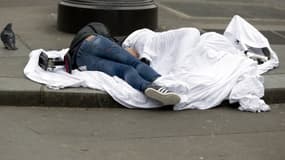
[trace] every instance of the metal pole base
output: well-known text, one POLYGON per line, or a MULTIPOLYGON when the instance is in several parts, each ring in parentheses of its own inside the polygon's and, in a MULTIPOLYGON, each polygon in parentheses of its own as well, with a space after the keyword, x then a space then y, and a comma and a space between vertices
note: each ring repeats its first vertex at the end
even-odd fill
POLYGON ((58 13, 57 26, 59 30, 66 32, 72 33, 76 33, 80 29, 87 24, 91 22, 100 22, 105 24, 109 28, 112 35, 117 36, 122 36, 127 35, 136 30, 142 28, 148 28, 153 30, 157 30, 157 25, 158 9, 153 0, 62 0, 58 5, 58 13))

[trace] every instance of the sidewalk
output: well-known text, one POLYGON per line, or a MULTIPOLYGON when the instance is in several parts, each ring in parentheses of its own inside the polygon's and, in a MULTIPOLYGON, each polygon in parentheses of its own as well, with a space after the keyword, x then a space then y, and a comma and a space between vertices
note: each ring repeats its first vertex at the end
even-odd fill
MULTIPOLYGON (((55 106, 78 107, 121 107, 111 97, 104 92, 82 88, 72 88, 60 90, 53 90, 49 89, 43 85, 38 84, 27 79, 23 74, 23 70, 28 60, 28 56, 31 50, 40 48, 47 49, 58 49, 67 48, 73 36, 72 34, 63 33, 56 30, 57 6, 57 0, 51 0, 51 2, 41 1, 28 1, 24 3, 17 0, 20 3, 12 2, 1 2, 0 13, 2 19, 0 19, 0 25, 2 29, 9 22, 13 22, 13 28, 17 35, 16 45, 19 49, 15 51, 9 51, 0 46, 0 105, 35 106, 55 106)), ((280 36, 277 38, 273 36, 272 41, 276 42, 271 46, 279 56, 280 63, 280 67, 270 72, 265 75, 265 101, 270 104, 277 103, 285 103, 285 67, 282 62, 285 61, 285 42, 285 37, 280 36)), ((213 20, 205 18, 183 16, 178 12, 174 12, 166 6, 169 4, 159 1, 159 25, 161 29, 168 29, 186 26, 195 26, 202 30, 208 30, 215 29, 222 30, 226 23, 227 18, 213 20)), ((260 21, 252 19, 260 29, 265 30, 276 29, 281 35, 285 32, 285 28, 279 27, 284 25, 284 20, 276 21, 272 22, 272 26, 268 26, 266 22, 260 23, 260 21)), ((179 7, 175 9, 180 9, 179 7)))

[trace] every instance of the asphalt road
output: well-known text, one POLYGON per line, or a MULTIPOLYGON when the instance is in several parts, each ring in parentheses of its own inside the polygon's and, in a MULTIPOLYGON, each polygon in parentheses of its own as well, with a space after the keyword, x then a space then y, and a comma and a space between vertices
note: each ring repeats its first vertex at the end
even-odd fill
POLYGON ((133 110, 122 108, 94 108, 90 109, 80 108, 69 108, 9 107, 0 107, 0 160, 92 160, 96 159, 111 160, 156 160, 160 159, 169 160, 183 160, 187 159, 198 160, 285 160, 285 155, 284 151, 285 145, 284 141, 285 131, 285 107, 283 103, 278 105, 272 105, 272 111, 265 113, 251 113, 238 111, 234 108, 226 106, 222 106, 214 109, 204 111, 190 110, 179 112, 174 112, 170 110, 133 110))

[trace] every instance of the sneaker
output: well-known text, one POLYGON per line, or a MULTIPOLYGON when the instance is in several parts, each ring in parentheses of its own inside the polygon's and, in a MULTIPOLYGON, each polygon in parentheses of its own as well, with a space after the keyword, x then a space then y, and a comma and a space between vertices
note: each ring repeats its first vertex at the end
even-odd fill
POLYGON ((164 105, 174 105, 180 102, 180 97, 175 93, 168 91, 166 88, 158 86, 150 86, 148 87, 147 87, 145 91, 144 90, 145 95, 151 98, 160 102, 164 105))

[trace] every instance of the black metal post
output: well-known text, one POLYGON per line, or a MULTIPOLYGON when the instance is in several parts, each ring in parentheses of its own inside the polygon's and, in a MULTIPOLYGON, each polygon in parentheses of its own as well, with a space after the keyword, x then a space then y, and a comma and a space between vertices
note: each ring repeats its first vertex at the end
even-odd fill
POLYGON ((78 31, 82 27, 90 22, 100 22, 105 24, 110 30, 112 35, 117 36, 122 36, 127 35, 133 31, 142 28, 149 28, 153 30, 157 29, 157 19, 158 15, 157 11, 157 7, 153 0, 62 0, 58 5, 58 19, 57 25, 59 30, 66 32, 74 33, 78 31))

